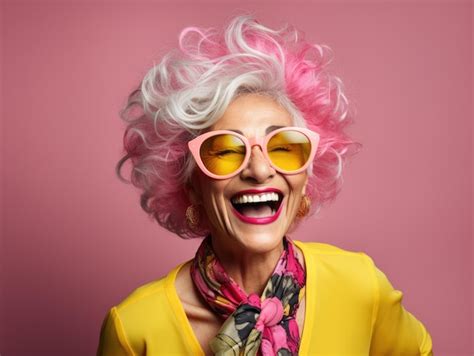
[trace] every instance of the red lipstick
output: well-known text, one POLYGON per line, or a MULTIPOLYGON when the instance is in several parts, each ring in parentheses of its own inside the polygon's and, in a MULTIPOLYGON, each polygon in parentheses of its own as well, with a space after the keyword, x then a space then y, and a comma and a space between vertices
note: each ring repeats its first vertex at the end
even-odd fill
POLYGON ((279 206, 277 210, 273 215, 261 217, 252 217, 241 214, 233 205, 232 210, 235 215, 242 221, 246 223, 259 225, 268 224, 273 222, 278 219, 282 209, 283 204, 282 200, 283 195, 281 191, 277 189, 273 188, 266 188, 264 189, 253 189, 245 190, 241 191, 234 195, 234 196, 231 200, 236 197, 241 196, 247 194, 256 194, 271 193, 273 192, 278 194, 280 201, 279 206))

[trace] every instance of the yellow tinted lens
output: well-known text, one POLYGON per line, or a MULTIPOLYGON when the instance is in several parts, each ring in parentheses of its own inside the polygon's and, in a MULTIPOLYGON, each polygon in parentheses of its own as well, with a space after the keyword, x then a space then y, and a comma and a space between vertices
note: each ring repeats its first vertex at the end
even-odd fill
POLYGON ((246 148, 244 142, 237 136, 230 134, 223 134, 219 135, 213 136, 203 142, 200 148, 200 156, 206 168, 212 173, 218 175, 226 175, 235 172, 242 164, 245 158, 246 148))
POLYGON ((308 138, 301 132, 290 130, 284 131, 275 134, 269 141, 267 147, 267 152, 273 164, 280 169, 287 171, 294 171, 304 166, 307 161, 311 151, 311 144, 308 138))

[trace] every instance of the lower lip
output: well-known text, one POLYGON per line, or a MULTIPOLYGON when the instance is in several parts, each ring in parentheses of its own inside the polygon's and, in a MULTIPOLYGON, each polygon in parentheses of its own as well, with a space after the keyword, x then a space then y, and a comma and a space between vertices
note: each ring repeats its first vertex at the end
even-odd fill
POLYGON ((250 217, 243 215, 237 210, 232 206, 232 210, 235 215, 242 221, 246 223, 261 225, 271 223, 278 219, 279 216, 281 212, 283 204, 283 200, 274 215, 266 217, 250 217))

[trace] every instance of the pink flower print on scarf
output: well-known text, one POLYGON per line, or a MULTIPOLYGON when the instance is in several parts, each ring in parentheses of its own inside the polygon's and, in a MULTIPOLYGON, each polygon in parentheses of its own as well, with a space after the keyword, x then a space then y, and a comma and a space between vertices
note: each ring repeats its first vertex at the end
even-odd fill
POLYGON ((212 309, 220 315, 225 320, 219 332, 209 345, 216 355, 233 355, 237 354, 266 356, 271 355, 297 355, 300 341, 299 329, 295 319, 299 304, 299 295, 305 284, 305 272, 295 255, 292 242, 285 237, 283 241, 284 250, 270 278, 265 287, 261 297, 255 294, 247 295, 233 279, 228 276, 213 250, 210 235, 202 243, 197 252, 191 268, 191 276, 197 288, 212 309))

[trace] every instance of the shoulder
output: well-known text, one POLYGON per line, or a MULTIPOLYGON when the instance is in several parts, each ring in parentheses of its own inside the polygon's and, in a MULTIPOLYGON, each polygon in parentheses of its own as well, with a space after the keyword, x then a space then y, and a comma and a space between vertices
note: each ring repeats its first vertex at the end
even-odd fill
POLYGON ((330 244, 324 243, 306 242, 294 241, 296 246, 300 248, 303 253, 308 275, 314 278, 318 277, 320 283, 333 284, 348 291, 354 292, 359 291, 362 296, 366 296, 369 291, 377 311, 379 304, 386 302, 402 301, 403 293, 395 289, 385 273, 377 266, 372 258, 364 252, 347 250, 330 244))
POLYGON ((349 290, 353 292, 359 291, 364 299, 369 296, 372 300, 378 288, 377 274, 375 265, 371 257, 364 252, 347 250, 330 244, 324 243, 306 242, 294 241, 296 246, 300 248, 303 253, 307 271, 307 277, 318 279, 320 284, 337 286, 337 289, 344 293, 349 290))
POLYGON ((367 282, 363 284, 371 283, 372 287, 376 287, 381 276, 380 271, 376 266, 372 258, 362 251, 353 251, 344 249, 337 246, 325 243, 309 242, 294 241, 297 247, 299 247, 303 253, 306 264, 311 268, 316 268, 326 266, 326 270, 333 271, 332 276, 345 276, 355 281, 359 277, 367 282))
POLYGON ((358 253, 356 252, 350 251, 331 244, 326 243, 314 242, 305 242, 297 240, 293 240, 293 241, 296 245, 309 251, 323 253, 358 253))
POLYGON ((135 315, 141 314, 141 311, 151 308, 155 302, 163 302, 166 297, 168 275, 161 278, 142 285, 136 288, 118 304, 114 307, 122 318, 127 317, 132 317, 135 315))
POLYGON ((174 281, 177 273, 183 264, 181 264, 173 269, 167 276, 145 284, 135 289, 124 299, 117 305, 112 307, 108 313, 102 325, 99 352, 98 354, 108 354, 119 355, 142 354, 152 338, 152 339, 160 338, 170 334, 170 326, 175 320, 174 314, 177 309, 179 304, 174 287, 174 281))
MULTIPOLYGON (((174 319, 174 311, 179 308, 174 283, 176 275, 182 264, 173 269, 167 276, 145 284, 135 289, 121 302, 115 308, 116 316, 129 339, 131 343, 136 342, 140 344, 143 335, 152 334, 161 335, 174 319)), ((140 345, 131 345, 135 349, 139 349, 140 345)))
POLYGON ((335 262, 347 261, 351 261, 362 262, 365 266, 373 268, 374 264, 372 258, 363 252, 359 251, 352 251, 348 250, 326 243, 308 242, 294 241, 297 247, 299 247, 303 252, 305 258, 324 257, 328 257, 327 260, 332 260, 335 262))
POLYGON ((164 297, 167 289, 168 288, 167 284, 168 275, 161 278, 147 283, 140 286, 136 288, 125 298, 116 306, 117 311, 124 313, 129 312, 134 309, 147 307, 150 302, 164 297))
POLYGON ((131 316, 137 314, 141 314, 140 317, 142 317, 143 312, 156 310, 162 307, 168 307, 169 304, 174 302, 175 287, 174 285, 177 274, 185 263, 182 263, 171 270, 167 275, 163 277, 140 286, 135 289, 115 307, 117 311, 121 316, 131 316))

